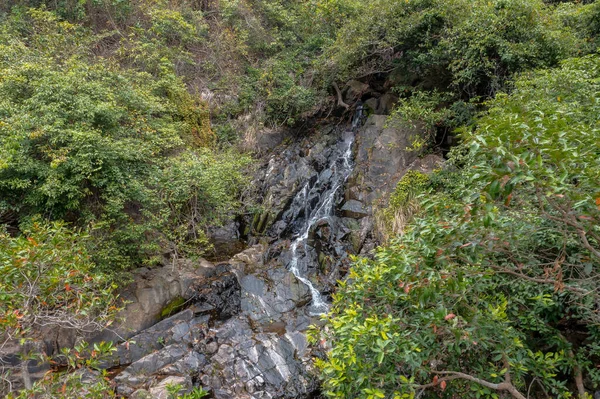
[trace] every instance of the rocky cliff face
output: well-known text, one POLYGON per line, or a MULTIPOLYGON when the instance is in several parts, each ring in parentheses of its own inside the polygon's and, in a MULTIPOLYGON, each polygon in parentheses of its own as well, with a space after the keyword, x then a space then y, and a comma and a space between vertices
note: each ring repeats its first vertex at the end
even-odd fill
POLYGON ((111 365, 124 368, 115 379, 119 394, 137 398, 161 398, 165 391, 165 381, 178 383, 187 388, 198 385, 210 390, 215 398, 309 398, 319 390, 311 359, 315 354, 307 343, 306 332, 309 325, 318 323, 317 314, 326 309, 315 307, 315 300, 328 301, 338 279, 343 278, 348 266, 348 254, 368 253, 377 244, 371 235, 374 207, 386 199, 404 173, 412 168, 428 171, 441 160, 433 156, 420 158, 418 152, 409 150, 414 139, 421 136, 419 130, 385 126, 385 116, 373 115, 355 132, 332 126, 321 127, 311 134, 280 145, 267 154, 252 183, 260 209, 239 224, 245 228, 220 235, 221 245, 228 247, 226 236, 232 237, 231 247, 237 248, 241 239, 250 246, 227 261, 219 263, 183 261, 159 271, 141 271, 132 287, 131 303, 124 316, 138 333, 127 343, 122 343, 111 365), (184 310, 145 329, 160 317, 161 310, 179 296, 185 300, 184 310))
POLYGON ((125 396, 156 398, 165 390, 163 380, 169 376, 185 386, 200 385, 211 390, 215 398, 286 398, 307 397, 317 389, 316 377, 311 371, 309 352, 304 331, 312 320, 302 310, 310 300, 308 289, 287 270, 276 264, 264 263, 266 247, 258 244, 233 257, 229 262, 213 266, 214 274, 208 278, 200 276, 190 284, 190 290, 185 294, 190 307, 131 337, 130 341, 121 344, 111 364, 125 367, 115 379, 118 393, 125 396))
MULTIPOLYGON (((222 262, 180 260, 156 269, 139 269, 121 295, 129 302, 122 314, 122 323, 114 330, 93 338, 119 342, 118 350, 104 366, 118 370, 113 382, 119 395, 132 398, 166 398, 168 384, 180 384, 184 391, 200 385, 216 398, 308 398, 318 393, 318 380, 311 360, 321 348, 310 348, 305 334, 310 324, 319 324, 319 314, 324 312, 337 280, 344 278, 351 254, 367 254, 377 245, 372 233, 374 208, 383 202, 408 169, 431 170, 441 159, 434 156, 420 157, 419 152, 407 150, 421 133, 418 129, 403 127, 385 127, 385 116, 372 115, 356 130, 329 125, 320 127, 301 137, 289 137, 269 144, 270 150, 264 149, 263 162, 252 182, 257 211, 212 232, 221 252, 214 259, 228 259, 222 262)), ((57 332, 48 336, 48 347, 55 348, 72 345, 72 337, 57 332)), ((356 85, 345 94, 359 96, 364 87, 356 85)))

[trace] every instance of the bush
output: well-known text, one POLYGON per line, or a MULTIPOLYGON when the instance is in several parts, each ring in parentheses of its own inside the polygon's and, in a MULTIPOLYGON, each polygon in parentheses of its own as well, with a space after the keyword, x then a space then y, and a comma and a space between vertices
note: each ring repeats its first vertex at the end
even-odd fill
MULTIPOLYGON (((594 365, 600 353, 597 305, 600 257, 600 190, 600 151, 597 126, 600 56, 566 60, 560 68, 526 74, 517 79, 512 95, 501 94, 489 104, 490 112, 478 119, 476 130, 463 130, 464 145, 453 151, 448 169, 431 176, 431 185, 439 191, 417 197, 421 211, 401 236, 377 253, 374 260, 358 259, 334 298, 331 316, 319 337, 332 346, 327 358, 318 362, 324 377, 325 394, 330 397, 417 397, 425 392, 442 397, 523 397, 525 391, 561 398, 586 397, 586 389, 598 390, 600 375, 594 365)), ((397 199, 404 204, 404 194, 397 199)))
MULTIPOLYGON (((61 223, 49 224, 36 220, 23 227, 23 235, 14 238, 0 231, 0 346, 4 347, 8 343, 18 343, 22 360, 21 374, 26 388, 32 388, 27 365, 31 359, 44 359, 46 355, 40 348, 45 334, 54 329, 62 329, 82 338, 107 328, 112 322, 118 309, 118 297, 115 293, 116 286, 107 275, 98 271, 91 259, 87 244, 88 236, 68 229, 61 223)), ((42 385, 36 387, 43 391, 42 385)))
POLYGON ((382 242, 388 242, 390 237, 404 234, 404 230, 410 223, 413 217, 419 210, 419 205, 416 199, 418 197, 429 189, 431 184, 429 176, 423 173, 417 171, 409 170, 398 183, 394 191, 390 196, 389 203, 382 209, 377 210, 375 215, 377 232, 379 233, 382 242))
POLYGON ((106 267, 115 268, 156 261, 156 257, 175 235, 182 246, 185 238, 203 236, 195 228, 217 220, 236 207, 236 195, 242 184, 241 165, 247 164, 247 158, 227 155, 220 156, 199 147, 213 145, 214 138, 206 105, 188 92, 166 61, 161 64, 159 76, 121 69, 109 62, 88 58, 84 45, 90 41, 89 33, 66 22, 61 22, 51 13, 32 9, 28 15, 32 27, 22 34, 15 32, 20 23, 7 24, 0 40, 3 55, 0 64, 0 221, 15 226, 30 216, 40 214, 51 220, 66 220, 82 227, 92 224, 95 238, 95 260, 106 267), (176 192, 173 181, 186 189, 174 199, 167 194, 176 192), (175 176, 166 176, 182 167, 183 162, 188 171, 175 176), (72 42, 75 32, 82 37, 80 43, 72 42), (181 215, 183 203, 188 203, 186 217, 181 215), (185 230, 185 234, 172 232, 185 230))
POLYGON ((446 90, 449 85, 458 98, 468 99, 477 95, 490 96, 504 87, 507 80, 513 73, 531 68, 556 65, 559 60, 577 51, 580 42, 570 29, 565 28, 560 19, 556 17, 551 6, 547 6, 541 1, 506 0, 466 2, 462 0, 444 1, 428 0, 389 3, 385 1, 362 3, 354 19, 340 29, 336 42, 325 50, 322 65, 326 66, 326 73, 339 79, 347 79, 353 76, 374 74, 383 71, 395 74, 399 83, 411 86, 420 85, 426 89, 446 90))

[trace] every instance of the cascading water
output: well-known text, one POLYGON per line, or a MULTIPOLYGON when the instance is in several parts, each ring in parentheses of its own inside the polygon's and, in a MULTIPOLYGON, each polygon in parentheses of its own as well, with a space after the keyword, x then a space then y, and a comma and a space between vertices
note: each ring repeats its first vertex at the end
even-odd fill
POLYGON ((334 212, 335 199, 339 189, 343 186, 353 170, 352 155, 353 132, 344 132, 343 141, 339 144, 342 148, 341 156, 332 158, 331 163, 319 176, 313 184, 309 181, 305 183, 303 187, 293 200, 294 205, 303 208, 304 219, 301 227, 297 235, 293 240, 290 247, 291 251, 291 259, 287 266, 295 277, 309 288, 312 298, 312 302, 308 312, 313 315, 323 314, 328 311, 328 306, 319 291, 304 274, 300 266, 300 262, 317 262, 309 254, 307 246, 309 234, 315 225, 323 221, 328 221, 334 212), (319 198, 318 202, 310 201, 317 196, 319 198), (299 254, 299 248, 303 248, 303 254, 299 254), (320 193, 325 185, 326 190, 320 193))

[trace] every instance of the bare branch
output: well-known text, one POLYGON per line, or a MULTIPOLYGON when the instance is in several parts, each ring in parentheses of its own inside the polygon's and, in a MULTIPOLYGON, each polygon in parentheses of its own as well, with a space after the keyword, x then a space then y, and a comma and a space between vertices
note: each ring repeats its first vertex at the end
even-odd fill
POLYGON ((337 83, 335 83, 334 81, 333 86, 336 92, 338 101, 338 105, 348 109, 350 106, 343 101, 342 95, 337 83))
MULTIPOLYGON (((521 272, 505 268, 491 264, 490 267, 500 273, 513 275, 526 280, 533 282, 547 284, 551 284, 556 285, 557 281, 552 279, 546 278, 537 278, 529 276, 521 272)), ((580 288, 567 285, 564 285, 563 288, 579 295, 586 295, 590 293, 589 291, 580 288)))
POLYGON ((438 385, 443 381, 448 381, 457 379, 461 379, 473 382, 491 389, 498 391, 508 391, 515 399, 526 399, 526 397, 518 391, 514 385, 510 381, 510 377, 508 371, 507 371, 504 382, 500 383, 493 383, 461 372, 445 371, 431 371, 435 374, 448 376, 439 379, 436 383, 432 383, 424 385, 419 385, 415 387, 420 389, 432 387, 438 385))

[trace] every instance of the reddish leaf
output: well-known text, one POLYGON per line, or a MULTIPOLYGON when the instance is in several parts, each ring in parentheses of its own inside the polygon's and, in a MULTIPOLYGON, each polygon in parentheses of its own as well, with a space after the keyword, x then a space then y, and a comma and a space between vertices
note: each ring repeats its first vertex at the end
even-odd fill
POLYGON ((456 317, 456 315, 452 313, 451 313, 447 315, 443 318, 447 321, 452 319, 456 317))
POLYGON ((440 385, 440 386, 443 392, 444 389, 445 390, 447 383, 446 385, 446 381, 442 381, 440 385))

